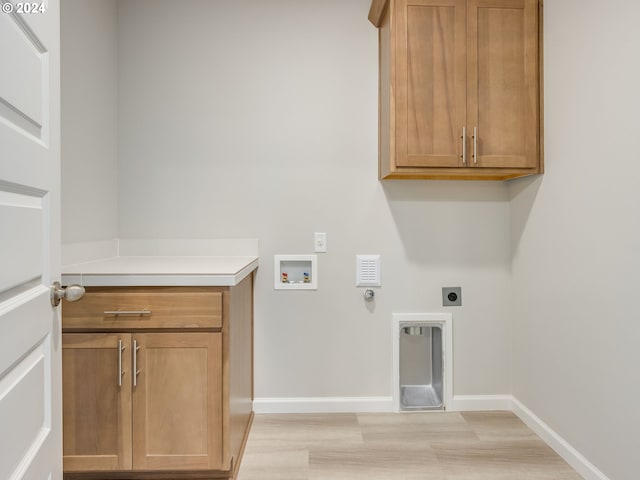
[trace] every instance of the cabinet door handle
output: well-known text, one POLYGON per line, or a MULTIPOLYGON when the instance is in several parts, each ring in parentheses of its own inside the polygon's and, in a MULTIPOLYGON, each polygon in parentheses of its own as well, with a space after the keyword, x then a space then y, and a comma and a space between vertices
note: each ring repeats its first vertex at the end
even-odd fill
POLYGON ((133 340, 133 373, 134 371, 133 380, 133 386, 136 387, 137 385, 137 376, 138 376, 140 372, 141 371, 137 369, 137 353, 140 349, 140 348, 137 344, 137 340, 133 340))
POLYGON ((463 165, 466 166, 466 127, 462 127, 462 133, 461 137, 462 141, 462 154, 461 156, 463 165))
POLYGON ((477 149, 477 127, 474 127, 473 136, 473 157, 474 165, 477 165, 477 158, 478 154, 477 149))
POLYGON ((118 387, 122 387, 122 379, 125 372, 123 371, 122 366, 122 354, 126 347, 122 345, 124 344, 123 343, 121 339, 118 342, 118 387))
POLYGON ((106 315, 112 315, 116 316, 121 315, 137 315, 141 316, 146 315, 151 315, 151 311, 146 309, 142 309, 144 310, 112 310, 104 311, 103 314, 106 315))

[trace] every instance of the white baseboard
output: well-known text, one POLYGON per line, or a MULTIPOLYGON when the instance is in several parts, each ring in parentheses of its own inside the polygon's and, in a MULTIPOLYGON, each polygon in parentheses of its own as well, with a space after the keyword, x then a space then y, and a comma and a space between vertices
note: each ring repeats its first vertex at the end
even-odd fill
POLYGON ((586 480, 611 480, 560 436, 530 410, 515 398, 512 398, 513 412, 532 430, 586 480))
POLYGON ((503 410, 512 411, 513 403, 513 396, 504 394, 506 395, 454 395, 452 408, 447 409, 450 411, 490 411, 503 410))
POLYGON ((256 398, 254 401, 254 410, 256 414, 265 413, 342 413, 389 412, 393 411, 393 406, 392 397, 288 397, 286 398, 256 398))
MULTIPOLYGON (((589 461, 565 440, 518 400, 511 395, 455 395, 453 399, 453 404, 449 411, 494 411, 499 410, 512 411, 533 431, 586 480, 611 480, 589 461)), ((255 398, 254 403, 254 410, 256 414, 278 413, 351 413, 394 412, 392 397, 292 397, 290 398, 255 398)))
MULTIPOLYGON (((371 412, 394 412, 393 397, 296 397, 274 398, 263 397, 254 399, 254 413, 333 413, 342 412, 346 413, 371 412)), ((512 403, 513 397, 509 395, 471 395, 467 396, 454 396, 452 404, 447 411, 469 411, 512 410, 512 403)))

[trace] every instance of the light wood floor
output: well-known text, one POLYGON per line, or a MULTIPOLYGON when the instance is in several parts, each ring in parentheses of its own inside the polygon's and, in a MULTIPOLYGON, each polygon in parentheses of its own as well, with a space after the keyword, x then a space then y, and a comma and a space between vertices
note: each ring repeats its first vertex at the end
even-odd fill
POLYGON ((431 412, 433 413, 370 414, 256 415, 246 448, 237 480, 484 480, 576 480, 583 479, 511 412, 431 412))

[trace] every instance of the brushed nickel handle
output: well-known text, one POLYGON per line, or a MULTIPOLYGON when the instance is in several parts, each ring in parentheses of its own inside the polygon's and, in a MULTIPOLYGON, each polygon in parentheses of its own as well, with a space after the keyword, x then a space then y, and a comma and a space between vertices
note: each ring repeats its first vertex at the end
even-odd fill
POLYGON ((461 137, 462 141, 462 156, 461 154, 462 159, 462 163, 466 166, 466 127, 462 127, 462 133, 461 137))
POLYGON ((104 311, 103 314, 106 315, 112 315, 116 316, 123 315, 139 315, 137 316, 151 315, 151 311, 146 309, 142 309, 144 310, 112 310, 104 311))
POLYGON ((133 380, 133 386, 136 387, 137 385, 137 377, 141 371, 137 369, 137 353, 140 349, 140 348, 137 344, 137 340, 133 340, 133 373, 134 371, 133 380))
POLYGON ((123 344, 122 340, 118 340, 118 386, 121 387, 122 385, 122 378, 125 372, 123 371, 122 366, 122 354, 126 347, 123 344))
POLYGON ((68 301, 71 302, 77 301, 83 297, 85 293, 85 290, 83 286, 75 284, 67 286, 66 288, 63 288, 60 283, 56 281, 51 285, 50 292, 50 302, 53 307, 57 307, 60 303, 63 298, 68 301))
POLYGON ((474 165, 477 165, 477 127, 474 127, 473 136, 473 157, 474 165))

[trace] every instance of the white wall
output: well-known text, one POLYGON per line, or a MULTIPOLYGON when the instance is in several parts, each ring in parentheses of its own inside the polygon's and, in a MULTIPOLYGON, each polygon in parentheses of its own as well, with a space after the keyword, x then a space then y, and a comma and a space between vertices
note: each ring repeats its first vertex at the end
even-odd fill
POLYGON ((391 396, 391 313, 441 311, 441 286, 463 286, 463 307, 455 309, 455 394, 501 394, 510 392, 509 253, 509 208, 507 187, 502 183, 377 182, 377 30, 366 20, 370 1, 234 0, 173 2, 164 0, 120 1, 119 7, 119 231, 122 238, 259 238, 261 255, 256 294, 255 388, 257 397, 391 396), (328 232, 328 253, 319 255, 319 290, 314 292, 273 291, 273 254, 311 253, 314 230, 328 232), (375 305, 369 307, 354 284, 355 253, 382 253, 383 286, 377 293, 375 305))
POLYGON ((62 144, 61 160, 62 170, 62 242, 68 243, 111 239, 117 237, 117 5, 114 0, 61 0, 61 90, 62 144))
POLYGON ((636 303, 640 281, 640 138, 638 126, 640 71, 640 32, 636 24, 640 14, 640 4, 632 1, 616 0, 604 4, 580 0, 546 1, 545 6, 545 140, 546 172, 543 178, 511 182, 511 190, 514 308, 513 354, 513 394, 612 480, 637 480, 637 447, 640 442, 640 411, 636 402, 640 395, 640 320, 636 303))

